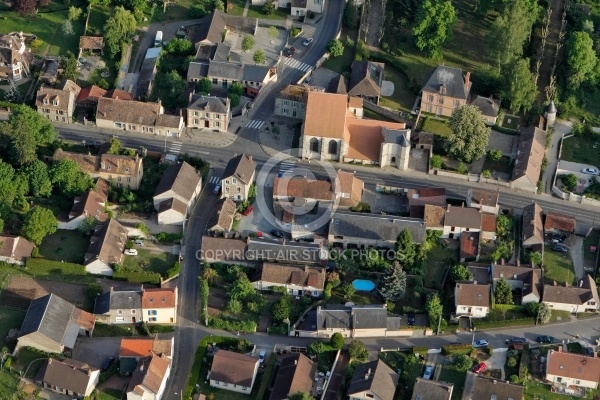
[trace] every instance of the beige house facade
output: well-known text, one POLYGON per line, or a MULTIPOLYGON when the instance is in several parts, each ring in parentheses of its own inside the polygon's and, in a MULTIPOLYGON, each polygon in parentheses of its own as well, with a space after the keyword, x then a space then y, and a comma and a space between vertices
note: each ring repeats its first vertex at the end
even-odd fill
POLYGON ((470 72, 464 73, 459 69, 442 65, 440 65, 429 75, 422 89, 420 111, 425 113, 434 114, 438 116, 450 117, 455 109, 468 103, 471 89, 470 72))

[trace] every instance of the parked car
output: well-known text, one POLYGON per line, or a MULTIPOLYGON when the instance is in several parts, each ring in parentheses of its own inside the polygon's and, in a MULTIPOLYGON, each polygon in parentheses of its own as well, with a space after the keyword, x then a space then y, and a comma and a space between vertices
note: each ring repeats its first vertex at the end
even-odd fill
POLYGON ((535 340, 539 343, 549 343, 551 344, 555 342, 555 338, 551 336, 543 335, 545 336, 538 336, 535 340))
POLYGON ((527 343, 527 339, 523 337, 514 337, 510 339, 513 344, 525 344, 527 343))
POLYGON ((102 371, 106 371, 112 364, 114 360, 114 357, 107 357, 104 361, 101 367, 101 369, 102 371))
POLYGON ((585 174, 596 175, 598 174, 598 170, 594 168, 585 168, 580 171, 585 174))
POLYGON ((487 340, 478 340, 473 343, 473 347, 476 348, 487 347, 489 344, 487 340))
POLYGON ((433 366, 431 365, 427 365, 425 369, 425 371, 423 377, 425 379, 431 379, 433 372, 433 366))
POLYGON ((138 253, 137 249, 125 249, 124 254, 127 255, 137 256, 138 254, 138 253))
POLYGON ((308 84, 307 85, 311 83, 313 80, 313 78, 311 77, 309 77, 305 79, 304 84, 308 84))
POLYGON ((295 52, 295 48, 293 47, 291 47, 285 51, 285 56, 289 58, 293 56, 295 52))
POLYGON ((271 236, 279 238, 283 238, 284 237, 283 233, 277 230, 272 230, 270 233, 271 236))
POLYGON ((415 314, 413 313, 409 313, 408 316, 408 322, 407 322, 409 326, 414 326, 415 324, 415 314))
POLYGON ((557 244, 552 247, 552 249, 553 251, 562 253, 566 253, 568 252, 568 248, 566 246, 558 244, 557 244))
POLYGON ((265 351, 261 351, 259 354, 259 363, 262 365, 264 362, 265 361, 266 353, 265 351))
POLYGON ((253 207, 252 206, 248 206, 242 213, 242 215, 246 216, 250 215, 253 211, 253 207))
POLYGON ((306 47, 308 46, 313 42, 313 38, 308 38, 304 40, 302 44, 304 44, 302 45, 306 47))
POLYGON ((213 192, 213 193, 218 195, 219 194, 220 194, 221 189, 221 185, 219 184, 218 184, 214 187, 213 192))
POLYGON ((593 356, 594 354, 594 349, 591 347, 586 347, 585 346, 584 351, 587 356, 593 356))
POLYGON ((487 366, 485 363, 481 362, 480 363, 476 365, 473 369, 473 372, 477 374, 483 373, 487 368, 487 366))
POLYGON ((140 239, 136 239, 134 242, 135 245, 138 246, 144 246, 144 241, 140 239))

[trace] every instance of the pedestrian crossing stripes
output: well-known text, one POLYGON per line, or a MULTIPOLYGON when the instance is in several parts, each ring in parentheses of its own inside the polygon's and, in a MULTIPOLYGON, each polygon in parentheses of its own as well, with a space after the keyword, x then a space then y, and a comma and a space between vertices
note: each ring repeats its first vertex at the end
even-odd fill
POLYGON ((292 68, 298 69, 304 72, 305 72, 312 67, 311 66, 298 60, 292 59, 294 58, 286 58, 284 64, 292 68))
POLYGON ((250 120, 245 126, 246 128, 253 129, 261 129, 265 122, 264 121, 256 120, 250 120))
POLYGON ((220 177, 216 176, 211 176, 209 180, 209 184, 216 184, 220 182, 220 177))
POLYGON ((182 142, 176 141, 175 143, 174 141, 169 150, 169 153, 177 155, 178 154, 181 152, 182 144, 182 142))
POLYGON ((291 162, 282 162, 279 166, 279 170, 278 177, 281 177, 287 171, 294 168, 295 167, 295 163, 291 162))

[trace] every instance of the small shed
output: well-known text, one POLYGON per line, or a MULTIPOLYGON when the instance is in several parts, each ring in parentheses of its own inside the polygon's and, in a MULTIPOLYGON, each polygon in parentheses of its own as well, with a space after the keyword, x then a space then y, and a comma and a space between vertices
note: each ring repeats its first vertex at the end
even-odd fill
POLYGON ((80 53, 87 51, 94 53, 98 53, 102 54, 104 47, 104 38, 95 36, 81 36, 79 44, 80 53))

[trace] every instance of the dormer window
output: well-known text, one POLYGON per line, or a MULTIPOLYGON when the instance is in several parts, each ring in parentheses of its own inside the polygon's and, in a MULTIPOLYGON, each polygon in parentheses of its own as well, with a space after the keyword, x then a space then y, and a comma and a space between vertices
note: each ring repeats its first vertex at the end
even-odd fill
POLYGON ((47 104, 45 105, 49 104, 48 99, 44 98, 43 100, 43 104, 47 104))
POLYGON ((54 106, 58 106, 59 103, 58 100, 53 100, 53 104, 54 106))
POLYGON ((440 88, 440 94, 445 95, 446 93, 446 87, 445 85, 441 85, 440 88))
POLYGON ((111 170, 112 169, 110 165, 108 165, 107 168, 109 170, 111 170))
POLYGON ((127 166, 125 169, 126 174, 127 173, 129 172, 129 168, 127 166))

